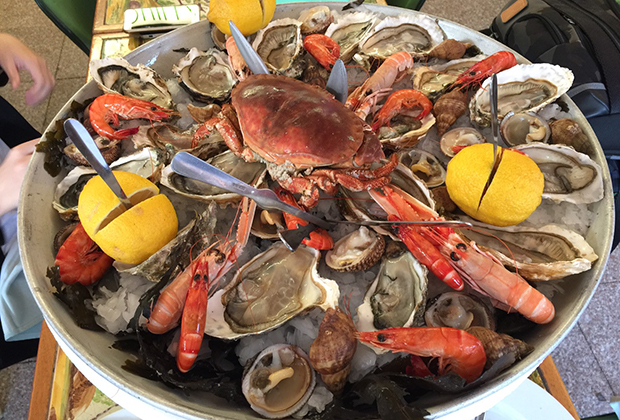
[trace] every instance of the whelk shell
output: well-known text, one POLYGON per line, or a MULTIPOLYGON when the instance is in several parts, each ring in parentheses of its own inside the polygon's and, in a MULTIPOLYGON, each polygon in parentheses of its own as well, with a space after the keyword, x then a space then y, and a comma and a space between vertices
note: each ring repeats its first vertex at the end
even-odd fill
POLYGON ((533 351, 534 347, 518 339, 516 339, 506 334, 500 334, 486 328, 477 326, 469 328, 465 331, 473 335, 481 341, 487 357, 485 368, 489 368, 491 366, 504 355, 509 353, 513 354, 516 361, 521 359, 533 351))

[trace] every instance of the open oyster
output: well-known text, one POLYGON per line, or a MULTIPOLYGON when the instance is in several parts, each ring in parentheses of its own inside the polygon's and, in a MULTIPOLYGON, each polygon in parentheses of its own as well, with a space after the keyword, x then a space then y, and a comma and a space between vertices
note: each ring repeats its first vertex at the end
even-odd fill
POLYGON ((317 306, 325 310, 330 307, 335 308, 339 297, 339 287, 334 281, 320 277, 317 268, 320 251, 301 245, 295 252, 291 252, 281 243, 276 243, 266 251, 256 256, 239 270, 229 285, 224 289, 216 293, 209 301, 205 334, 219 338, 234 339, 248 335, 261 333, 275 328, 303 312, 317 306))
POLYGON ((133 66, 123 58, 106 58, 99 60, 94 60, 90 62, 90 75, 104 92, 109 93, 116 93, 135 98, 152 102, 161 107, 169 109, 172 105, 172 99, 165 82, 155 71, 150 68, 140 64, 133 66))
MULTIPOLYGON (((174 172, 169 165, 163 171, 161 183, 175 192, 183 196, 206 202, 214 200, 220 204, 237 201, 241 198, 238 194, 231 193, 214 186, 182 176, 174 172)), ((259 162, 252 162, 246 163, 243 159, 236 156, 229 150, 208 160, 208 163, 251 185, 257 185, 264 179, 266 172, 266 168, 264 164, 259 162)))
POLYGON ((592 203, 603 199, 604 193, 601 167, 587 155, 576 151, 572 147, 560 145, 554 145, 539 143, 531 143, 514 147, 519 151, 524 153, 534 160, 541 170, 545 178, 543 197, 557 202, 566 201, 577 204, 592 203))
POLYGON ((295 78, 301 76, 304 67, 300 65, 299 59, 302 49, 303 42, 301 35, 301 22, 294 19, 286 18, 272 21, 263 29, 258 32, 252 45, 254 49, 263 60, 270 71, 280 74, 295 78))
POLYGON ((449 327, 453 328, 466 329, 473 326, 481 326, 493 330, 495 329, 495 321, 493 316, 492 309, 475 296, 460 292, 447 292, 437 296, 430 301, 425 313, 425 321, 427 326, 436 327, 449 327))
POLYGON ((422 56, 427 54, 436 46, 445 40, 445 34, 436 21, 429 17, 424 15, 402 15, 394 17, 388 17, 380 21, 365 38, 360 42, 359 49, 360 53, 367 56, 384 59, 397 52, 404 51, 408 52, 413 55, 422 56))
POLYGON ((521 276, 531 281, 552 280, 589 270, 592 263, 599 258, 592 248, 582 236, 577 233, 558 225, 551 224, 540 227, 529 227, 520 225, 505 227, 499 227, 481 223, 471 219, 466 219, 481 229, 469 230, 463 230, 461 234, 471 240, 475 241, 481 249, 488 252, 505 265, 512 268, 516 267, 521 276))
POLYGON ((262 351, 245 371, 242 381, 242 392, 253 410, 268 418, 283 418, 289 416, 302 408, 313 392, 316 382, 315 373, 311 366, 307 354, 297 346, 284 344, 275 344, 262 351))
POLYGON ((219 101, 224 101, 229 95, 237 80, 235 75, 228 62, 228 58, 227 54, 214 48, 210 49, 205 52, 201 52, 195 47, 190 50, 186 56, 173 66, 173 72, 178 78, 181 85, 197 100, 206 102, 219 101))
POLYGON ((317 6, 312 8, 302 11, 299 17, 299 21, 301 22, 301 32, 303 36, 317 33, 324 33, 329 25, 333 22, 334 18, 330 9, 326 6, 317 6))
POLYGON ((350 60, 357 51, 360 41, 367 35, 377 22, 378 16, 372 13, 360 12, 346 13, 342 14, 334 13, 334 21, 327 29, 325 34, 337 42, 340 46, 340 58, 346 63, 350 60))
POLYGON ((415 68, 413 75, 413 88, 422 92, 433 101, 443 94, 457 79, 460 74, 482 59, 487 56, 480 55, 475 57, 455 60, 452 60, 447 63, 428 67, 424 66, 415 68))
MULTIPOLYGON (((559 66, 543 63, 524 65, 517 65, 507 70, 497 73, 498 89, 498 118, 503 119, 510 111, 514 113, 528 111, 535 112, 553 102, 568 90, 572 84, 574 77, 572 71, 559 66)), ((469 106, 471 120, 482 126, 490 126, 490 78, 487 78, 472 99, 469 106)))
POLYGON ((325 261, 328 266, 337 271, 359 271, 366 270, 374 265, 381 259, 385 246, 385 241, 382 236, 371 230, 361 225, 359 229, 347 235, 336 242, 333 248, 327 252, 325 261))
POLYGON ((437 118, 431 113, 429 113, 420 120, 412 116, 401 114, 396 116, 390 120, 389 124, 379 128, 377 134, 378 139, 382 144, 395 149, 414 147, 426 134, 435 124, 437 118))
POLYGON ((359 331, 372 331, 394 327, 407 327, 421 324, 423 317, 428 284, 427 275, 428 270, 417 261, 410 252, 397 242, 390 242, 386 248, 386 252, 377 277, 368 290, 362 304, 357 308, 358 316, 357 327, 359 331))

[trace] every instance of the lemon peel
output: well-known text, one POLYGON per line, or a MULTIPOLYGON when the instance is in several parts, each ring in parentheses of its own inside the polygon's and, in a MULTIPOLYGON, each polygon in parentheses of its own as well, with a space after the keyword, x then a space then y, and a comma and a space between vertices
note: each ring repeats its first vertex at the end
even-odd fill
POLYGON ((276 0, 211 0, 207 17, 209 21, 216 25, 219 30, 227 35, 231 35, 229 27, 229 21, 233 21, 243 35, 248 36, 256 32, 266 26, 274 16, 276 0))
POLYGON ((458 207, 471 217, 486 223, 498 226, 506 226, 518 224, 527 218, 541 203, 544 184, 544 176, 534 161, 522 153, 509 149, 504 149, 501 161, 487 191, 481 201, 482 192, 489 176, 493 163, 493 144, 486 143, 469 146, 460 151, 448 164, 446 178, 446 186, 450 197, 458 207))
POLYGON ((159 189, 151 182, 136 174, 119 171, 113 171, 133 207, 125 211, 118 200, 100 176, 93 177, 84 187, 78 201, 78 215, 86 232, 105 253, 117 261, 129 264, 139 264, 148 258, 176 236, 178 228, 178 221, 174 207, 166 196, 159 194, 159 189))

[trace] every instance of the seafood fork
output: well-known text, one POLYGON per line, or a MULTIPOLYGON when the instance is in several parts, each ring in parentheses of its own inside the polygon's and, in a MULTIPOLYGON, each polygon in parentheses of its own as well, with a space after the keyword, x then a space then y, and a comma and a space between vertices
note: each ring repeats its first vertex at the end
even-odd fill
POLYGON ((493 74, 491 79, 490 94, 490 101, 491 121, 493 145, 493 161, 489 175, 481 195, 478 205, 479 209, 485 195, 488 190, 493 179, 496 173, 503 154, 503 149, 498 147, 499 139, 498 107, 498 96, 497 75, 493 74))
POLYGON ((377 220, 355 221, 325 220, 280 200, 271 189, 257 189, 221 170, 186 152, 180 152, 175 155, 171 163, 172 170, 180 175, 206 183, 237 194, 253 199, 259 207, 268 210, 280 210, 291 214, 309 222, 307 226, 292 230, 280 230, 279 236, 289 249, 294 250, 317 226, 329 230, 333 229, 337 224, 352 224, 360 226, 407 224, 414 224, 420 226, 469 227, 473 226, 469 222, 436 220, 430 221, 397 221, 377 220))

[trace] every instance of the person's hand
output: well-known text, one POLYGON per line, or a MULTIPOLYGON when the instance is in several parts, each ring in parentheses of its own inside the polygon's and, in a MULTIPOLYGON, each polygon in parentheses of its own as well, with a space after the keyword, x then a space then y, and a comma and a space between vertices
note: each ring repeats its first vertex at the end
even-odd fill
POLYGON ((19 74, 19 70, 26 70, 31 74, 34 84, 25 94, 25 100, 27 104, 32 106, 36 105, 42 101, 49 95, 55 84, 55 80, 44 59, 36 54, 20 41, 12 36, 7 34, 0 33, 0 66, 8 76, 13 90, 17 89, 21 82, 19 74))
POLYGON ((35 145, 38 143, 39 139, 34 139, 12 148, 0 166, 0 217, 17 207, 21 187, 29 161, 35 149, 35 145))

